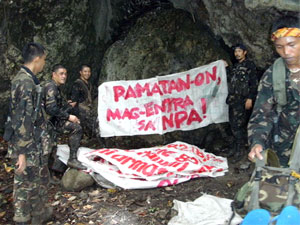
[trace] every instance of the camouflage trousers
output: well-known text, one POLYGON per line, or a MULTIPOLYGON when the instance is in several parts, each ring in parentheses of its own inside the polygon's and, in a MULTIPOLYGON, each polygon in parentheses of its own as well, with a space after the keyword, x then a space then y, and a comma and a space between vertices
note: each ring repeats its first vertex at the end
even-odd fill
POLYGON ((241 104, 237 104, 229 105, 229 121, 232 133, 234 137, 236 143, 239 144, 243 145, 247 144, 247 126, 251 113, 251 111, 245 109, 245 104, 243 103, 239 103, 241 104))
POLYGON ((80 119, 83 130, 83 131, 88 137, 92 137, 96 135, 99 135, 99 125, 97 121, 97 117, 95 112, 90 108, 84 107, 80 105, 79 105, 78 109, 79 113, 79 119, 80 119))
POLYGON ((65 134, 69 136, 68 144, 70 148, 70 151, 77 151, 80 146, 80 142, 82 137, 82 128, 80 124, 71 122, 69 121, 59 121, 57 129, 57 132, 61 134, 65 134))
MULTIPOLYGON (((43 212, 48 201, 48 193, 49 177, 49 173, 47 161, 48 161, 48 156, 42 154, 36 151, 32 154, 26 156, 26 162, 27 166, 24 171, 21 175, 15 173, 14 179, 13 202, 15 210, 13 220, 16 222, 28 222, 32 216, 39 215, 43 212)), ((12 160, 16 163, 17 158, 12 160)))

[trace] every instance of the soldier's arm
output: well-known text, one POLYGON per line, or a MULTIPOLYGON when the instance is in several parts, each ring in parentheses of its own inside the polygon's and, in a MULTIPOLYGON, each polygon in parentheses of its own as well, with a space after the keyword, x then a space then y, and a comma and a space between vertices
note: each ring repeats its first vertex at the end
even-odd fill
POLYGON ((19 83, 16 87, 15 94, 14 92, 14 97, 15 103, 14 101, 15 108, 13 117, 14 125, 14 129, 16 141, 17 154, 26 154, 30 149, 30 145, 34 142, 33 135, 33 128, 32 117, 34 106, 32 101, 33 83, 27 80, 23 81, 19 83))
POLYGON ((274 104, 275 106, 272 84, 272 73, 269 68, 265 73, 260 82, 258 89, 258 93, 257 97, 251 117, 248 126, 248 137, 251 150, 255 144, 260 144, 265 150, 266 143, 270 137, 269 136, 273 127, 273 119, 276 115, 275 109, 274 104))
POLYGON ((69 113, 64 110, 57 104, 57 100, 56 96, 58 95, 58 90, 54 87, 50 86, 46 86, 44 92, 45 90, 45 110, 48 115, 57 117, 58 118, 68 120, 69 116, 69 113))

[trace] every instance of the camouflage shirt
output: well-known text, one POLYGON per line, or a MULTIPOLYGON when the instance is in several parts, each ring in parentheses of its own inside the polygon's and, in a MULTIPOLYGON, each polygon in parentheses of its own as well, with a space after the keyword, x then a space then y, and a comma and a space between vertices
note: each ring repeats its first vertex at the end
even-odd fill
POLYGON ((300 88, 291 78, 291 73, 286 67, 286 86, 287 104, 283 107, 281 112, 278 118, 276 109, 277 100, 274 96, 272 81, 272 67, 270 67, 264 74, 260 82, 258 90, 258 94, 252 115, 248 127, 249 142, 252 148, 256 144, 261 144, 264 148, 273 147, 277 154, 288 156, 286 152, 292 148, 293 140, 300 122, 300 88), (274 118, 278 119, 279 145, 274 146, 273 140, 274 118), (271 146, 267 145, 271 142, 271 146))
POLYGON ((63 96, 60 89, 56 83, 54 82, 56 81, 51 80, 46 83, 44 87, 44 100, 45 110, 47 114, 50 118, 49 118, 51 122, 62 120, 68 120, 70 114, 69 112, 72 108, 67 102, 63 96))
POLYGON ((228 83, 228 88, 229 96, 238 97, 236 98, 250 99, 255 100, 257 92, 257 87, 258 83, 255 64, 251 61, 247 59, 246 59, 240 63, 237 63, 227 69, 228 83))
POLYGON ((79 77, 74 83, 73 88, 72 86, 71 98, 72 102, 83 103, 90 105, 92 104, 93 96, 91 95, 94 95, 93 90, 93 88, 90 82, 86 83, 82 80, 79 77))
POLYGON ((10 154, 16 155, 23 154, 29 154, 37 148, 32 147, 36 144, 35 143, 34 137, 35 127, 38 120, 39 122, 39 128, 43 127, 43 123, 45 122, 43 118, 42 113, 38 113, 36 121, 34 121, 33 117, 34 111, 36 108, 36 102, 37 96, 36 89, 36 85, 39 85, 39 81, 33 73, 27 68, 27 67, 23 66, 12 81, 11 86, 11 114, 12 126, 14 133, 11 139, 11 143, 13 146, 12 152, 10 154))

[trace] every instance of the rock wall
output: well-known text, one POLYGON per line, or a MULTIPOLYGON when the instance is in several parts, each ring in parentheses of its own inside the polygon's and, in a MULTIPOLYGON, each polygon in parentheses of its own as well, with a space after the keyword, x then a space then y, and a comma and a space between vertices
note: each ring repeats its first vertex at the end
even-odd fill
MULTIPOLYGON (((67 67, 69 76, 66 87, 66 92, 71 86, 73 81, 78 75, 79 64, 86 63, 92 66, 92 80, 95 85, 107 80, 130 79, 141 79, 153 76, 174 73, 192 68, 220 58, 229 57, 230 47, 239 42, 243 42, 249 49, 250 57, 262 71, 268 67, 276 56, 269 38, 269 31, 272 23, 278 16, 287 14, 299 16, 299 0, 272 0, 268 1, 246 0, 242 1, 222 0, 130 0, 126 1, 114 0, 0 0, 0 77, 2 81, 0 85, 0 133, 2 132, 8 109, 8 99, 11 80, 18 70, 22 62, 20 55, 23 45, 30 41, 37 41, 43 44, 48 52, 47 61, 44 71, 38 76, 42 80, 48 80, 51 75, 51 67, 59 62, 67 67), (165 15, 165 21, 160 21, 155 17, 159 15, 165 15), (177 8, 186 12, 178 11, 168 11, 172 8, 177 8), (122 57, 118 57, 117 53, 121 53, 122 57), (220 49, 217 54, 216 48, 220 49), (213 41, 203 41, 204 39, 213 41), (175 12, 180 16, 174 15, 175 12)), ((169 135, 164 135, 162 139, 167 140, 169 135)))
MULTIPOLYGON (((170 9, 168 10, 155 10, 140 17, 124 39, 118 41, 111 45, 104 55, 103 64, 101 72, 101 82, 105 81, 122 80, 136 80, 149 78, 160 75, 166 75, 188 70, 221 59, 230 60, 229 54, 221 47, 219 42, 212 35, 208 27, 203 24, 194 22, 192 17, 189 13, 179 9, 170 9)), ((106 145, 122 148, 133 148, 158 145, 180 140, 193 144, 214 148, 212 143, 205 142, 209 135, 209 129, 205 128, 191 131, 180 131, 168 133, 167 135, 148 135, 129 137, 106 138, 106 145)), ((210 128, 217 127, 223 125, 212 125, 210 128)))

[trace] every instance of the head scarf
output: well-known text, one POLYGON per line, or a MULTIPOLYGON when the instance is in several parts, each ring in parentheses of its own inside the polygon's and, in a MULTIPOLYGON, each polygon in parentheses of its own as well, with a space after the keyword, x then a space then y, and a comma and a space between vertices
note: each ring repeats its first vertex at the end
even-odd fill
POLYGON ((300 29, 298 28, 291 28, 283 27, 285 28, 281 28, 272 33, 271 38, 271 39, 273 42, 277 40, 278 38, 285 37, 300 37, 300 29))

